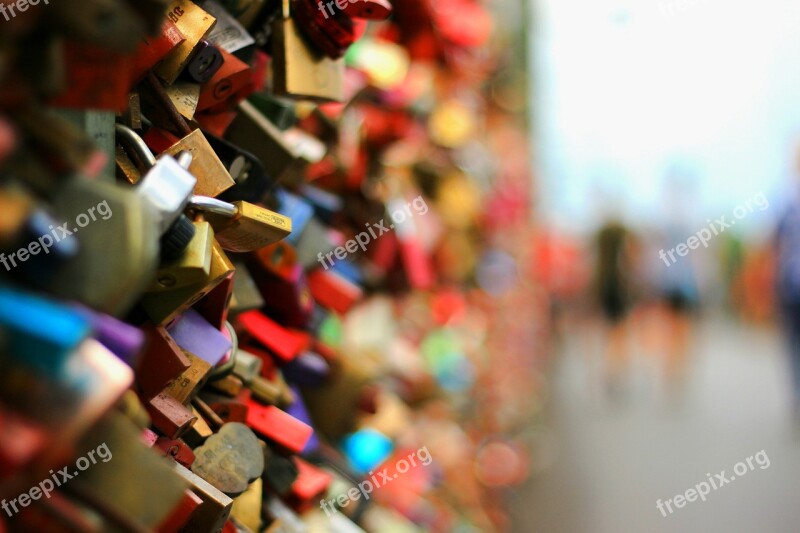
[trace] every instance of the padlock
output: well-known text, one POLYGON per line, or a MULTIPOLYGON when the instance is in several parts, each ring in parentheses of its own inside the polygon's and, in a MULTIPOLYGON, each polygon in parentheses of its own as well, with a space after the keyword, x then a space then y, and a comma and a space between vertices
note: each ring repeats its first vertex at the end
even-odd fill
POLYGON ((205 296, 194 305, 194 309, 207 321, 217 329, 221 331, 226 335, 230 332, 228 321, 229 308, 233 290, 234 280, 240 276, 238 271, 230 274, 205 296))
MULTIPOLYGON (((281 361, 286 362, 290 361, 311 345, 311 339, 307 333, 282 327, 259 311, 249 311, 239 316, 237 320, 246 333, 245 339, 251 339, 260 345, 265 347, 281 361)), ((241 334, 240 335, 240 345, 244 342, 241 334)))
POLYGON ((233 294, 231 298, 230 307, 231 315, 237 315, 247 311, 258 309, 265 305, 265 302, 258 290, 255 281, 243 263, 236 263, 236 274, 234 278, 233 294))
POLYGON ((146 339, 144 332, 139 328, 130 325, 125 322, 82 306, 75 306, 78 313, 90 322, 94 337, 122 361, 133 368, 135 368, 146 339))
POLYGON ((194 236, 177 259, 163 261, 156 272, 155 279, 148 288, 146 292, 151 293, 170 291, 190 285, 195 285, 207 279, 211 272, 212 250, 214 243, 214 233, 209 223, 205 221, 200 220, 194 222, 194 236))
POLYGON ((231 374, 219 379, 209 381, 208 387, 214 391, 227 395, 227 396, 234 397, 242 391, 244 387, 244 383, 241 378, 231 374))
POLYGON ((218 432, 207 439, 203 445, 195 449, 196 459, 191 468, 192 471, 229 496, 236 496, 244 492, 250 483, 260 477, 264 470, 264 455, 258 440, 253 431, 244 424, 235 422, 223 424, 218 432))
POLYGON ((184 493, 184 497, 180 502, 164 520, 159 524, 155 530, 158 533, 178 533, 183 532, 191 517, 203 503, 203 500, 188 488, 184 493))
POLYGON ((313 313, 314 303, 305 275, 303 266, 298 263, 295 251, 289 244, 282 241, 251 253, 247 258, 248 269, 254 276, 257 286, 265 301, 264 313, 287 327, 301 329, 307 326, 313 313))
POLYGON ((260 375, 263 364, 262 359, 242 349, 239 349, 236 362, 233 373, 240 378, 245 384, 249 385, 256 377, 260 375))
POLYGON ((197 183, 197 179, 186 169, 190 166, 191 156, 187 153, 181 153, 178 161, 169 156, 162 156, 158 161, 153 157, 143 140, 132 130, 125 126, 118 124, 116 130, 118 140, 141 161, 147 171, 143 178, 138 182, 135 191, 142 197, 148 200, 158 213, 160 233, 164 233, 174 224, 185 208, 197 183))
POLYGON ((166 329, 181 348, 195 356, 205 361, 212 367, 217 365, 232 347, 231 341, 219 330, 209 323, 194 309, 189 309, 176 320, 166 329))
POLYGON ((236 185, 220 194, 218 198, 229 203, 239 200, 255 203, 261 202, 269 191, 276 185, 276 181, 269 175, 261 162, 256 156, 225 140, 212 134, 206 133, 208 141, 235 181, 236 185))
POLYGON ((211 379, 221 379, 232 374, 238 357, 238 335, 234 327, 231 323, 226 321, 223 327, 220 331, 231 343, 232 347, 223 357, 221 361, 215 366, 211 374, 211 379))
POLYGON ((118 316, 127 312, 143 290, 150 282, 155 271, 158 253, 158 219, 149 203, 133 192, 111 184, 88 181, 76 176, 59 190, 54 202, 55 213, 66 222, 55 235, 57 239, 70 237, 77 239, 80 246, 77 257, 58 271, 46 286, 57 296, 78 300, 99 311, 118 316), (103 217, 98 219, 95 213, 103 217))
MULTIPOLYGON (((167 517, 181 500, 188 484, 173 472, 170 465, 140 442, 138 429, 123 415, 111 413, 84 436, 80 449, 81 453, 95 448, 102 442, 113 455, 113 459, 106 462, 99 461, 69 481, 61 490, 74 488, 87 495, 87 501, 93 501, 119 517, 123 517, 129 531, 134 526, 137 531, 152 530, 167 517), (130 479, 137 479, 137 483, 130 483, 130 479)), ((120 527, 118 523, 112 526, 107 523, 101 530, 115 530, 120 527)), ((98 521, 96 515, 92 521, 98 521)))
POLYGON ((168 154, 174 156, 183 151, 188 151, 192 156, 192 163, 188 170, 199 180, 194 193, 206 196, 215 196, 235 185, 233 180, 199 129, 192 131, 184 119, 177 110, 162 86, 151 72, 147 77, 150 94, 168 122, 184 138, 164 151, 168 154))
POLYGON ((143 126, 141 110, 141 102, 139 93, 131 91, 128 94, 126 109, 122 112, 117 114, 117 118, 120 123, 134 130, 141 130, 143 126))
POLYGON ((303 34, 315 47, 318 51, 333 59, 341 58, 355 41, 356 37, 355 25, 351 17, 342 10, 338 9, 330 9, 330 14, 323 9, 318 9, 317 3, 312 0, 291 0, 291 9, 292 15, 297 21, 300 30, 303 34))
POLYGON ((195 448, 202 445, 208 438, 214 434, 214 431, 205 417, 196 409, 194 405, 191 405, 191 410, 196 419, 186 433, 182 437, 187 443, 191 447, 195 448))
POLYGON ((333 268, 328 270, 317 268, 308 275, 308 286, 314 301, 327 308, 343 315, 347 313, 363 296, 362 288, 341 275, 333 268))
POLYGON ((230 516, 239 524, 244 527, 253 532, 261 531, 261 513, 263 502, 263 480, 259 478, 249 485, 246 491, 242 494, 235 498, 230 516))
POLYGON ((172 21, 168 19, 164 19, 160 27, 160 35, 145 38, 140 44, 132 59, 133 63, 131 70, 132 81, 138 82, 163 59, 180 45, 185 42, 186 38, 172 21))
POLYGON ((269 380, 260 376, 256 376, 251 380, 250 385, 252 396, 262 403, 270 405, 274 405, 280 407, 284 407, 292 403, 293 398, 287 386, 279 380, 269 380))
POLYGON ((249 101, 239 103, 239 113, 226 132, 226 138, 236 145, 252 153, 263 163, 268 174, 280 183, 292 183, 304 178, 303 172, 310 161, 323 156, 325 147, 301 135, 295 130, 283 132, 273 124, 249 101), (305 144, 314 145, 311 150, 304 150, 305 144))
POLYGON ((190 363, 189 369, 187 369, 165 387, 164 392, 183 404, 190 402, 197 393, 205 384, 211 372, 212 366, 201 358, 194 355, 190 352, 183 350, 190 363))
POLYGON ((282 0, 281 14, 272 24, 272 31, 273 85, 275 93, 280 96, 323 101, 342 101, 344 97, 344 61, 340 59, 335 60, 321 55, 307 42, 301 33, 298 23, 291 15, 289 8, 289 0, 282 0))
POLYGON ((172 467, 183 479, 189 482, 191 490, 202 499, 202 503, 194 512, 183 530, 214 533, 221 532, 230 514, 233 503, 233 500, 215 487, 188 469, 175 462, 172 467))
POLYGON ((219 71, 223 64, 224 60, 222 54, 218 48, 206 39, 202 39, 197 45, 194 50, 191 58, 183 72, 184 78, 198 84, 205 84, 219 71))
POLYGON ((351 17, 370 20, 384 20, 390 16, 393 10, 392 5, 388 0, 361 0, 358 2, 351 2, 345 3, 344 12, 351 17))
POLYGON ((173 85, 166 87, 165 91, 178 112, 181 116, 189 120, 193 120, 198 106, 201 90, 201 86, 194 82, 176 81, 173 85))
POLYGON ((211 223, 217 239, 224 249, 234 252, 248 252, 256 250, 284 238, 291 233, 291 219, 251 203, 240 201, 231 204, 212 198, 197 196, 193 196, 188 207, 198 212, 202 213, 203 217, 211 223))
POLYGON ((191 468, 196 458, 194 453, 191 448, 186 445, 186 443, 179 439, 171 439, 164 437, 158 437, 153 447, 161 451, 164 456, 169 457, 187 468, 191 468))
POLYGON ((168 17, 175 24, 186 40, 166 56, 155 69, 157 74, 168 84, 173 84, 186 67, 200 41, 206 38, 216 21, 214 17, 189 0, 174 0, 168 8, 168 17))
POLYGON ((146 403, 146 407, 150 416, 153 426, 161 433, 171 439, 177 439, 187 433, 198 417, 177 400, 165 392, 161 392, 152 398, 146 403))
POLYGON ((296 124, 297 120, 297 115, 294 102, 288 99, 277 97, 267 91, 254 94, 249 97, 248 101, 281 131, 285 131, 296 124))
POLYGON ((236 270, 220 246, 216 241, 212 247, 212 255, 211 270, 207 279, 200 283, 165 292, 144 295, 142 299, 142 305, 150 318, 157 324, 168 324, 208 294, 218 285, 223 282, 236 270))
POLYGON ((248 60, 255 41, 245 28, 228 10, 215 0, 202 0, 200 3, 201 7, 217 19, 217 23, 212 29, 207 39, 218 47, 231 54, 235 54, 243 60, 248 60))
POLYGON ((237 104, 252 93, 255 87, 253 79, 254 72, 247 64, 228 52, 222 51, 221 53, 223 60, 221 67, 202 87, 198 105, 198 111, 220 111, 234 108, 237 104))
POLYGON ((251 400, 247 417, 247 424, 258 434, 262 436, 281 450, 290 453, 299 453, 304 447, 314 431, 312 427, 298 420, 276 406, 263 406, 251 400))
POLYGON ((296 464, 291 457, 287 457, 277 454, 271 454, 266 461, 265 470, 263 478, 269 489, 276 494, 282 497, 290 494, 292 486, 299 476, 299 472, 296 464))
POLYGON ((143 398, 148 399, 158 394, 174 380, 189 368, 191 364, 187 356, 170 335, 164 327, 148 325, 143 329, 148 339, 148 347, 143 353, 136 370, 136 379, 143 398))
POLYGON ((274 210, 292 219, 293 232, 284 240, 293 246, 297 246, 306 226, 314 216, 314 209, 310 203, 300 196, 293 194, 281 187, 275 190, 273 195, 276 201, 276 205, 274 210))
POLYGON ((320 355, 311 351, 306 351, 285 365, 281 370, 283 375, 287 381, 304 386, 317 386, 323 383, 330 374, 330 367, 326 360, 320 355))
POLYGON ((3 352, 13 361, 53 375, 61 372, 72 354, 90 333, 90 323, 76 311, 53 301, 6 286, 0 286, 0 333, 4 340, 3 352))
POLYGON ((283 499, 294 509, 300 513, 307 511, 313 507, 319 505, 319 501, 325 494, 333 480, 333 476, 320 468, 309 463, 298 457, 293 457, 292 460, 297 467, 298 475, 289 492, 283 499))

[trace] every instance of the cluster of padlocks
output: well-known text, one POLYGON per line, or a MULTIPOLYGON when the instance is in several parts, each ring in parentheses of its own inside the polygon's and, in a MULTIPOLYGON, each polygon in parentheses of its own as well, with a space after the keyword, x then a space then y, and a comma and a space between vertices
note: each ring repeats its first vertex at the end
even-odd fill
POLYGON ((526 139, 516 123, 514 84, 496 81, 507 60, 503 44, 492 41, 492 16, 475 0, 320 0, 41 0, 0 0, 0 389, 0 531, 109 532, 489 531, 504 526, 497 490, 523 480, 525 450, 513 435, 536 402, 534 322, 541 320, 541 301, 520 282, 529 221, 526 139))

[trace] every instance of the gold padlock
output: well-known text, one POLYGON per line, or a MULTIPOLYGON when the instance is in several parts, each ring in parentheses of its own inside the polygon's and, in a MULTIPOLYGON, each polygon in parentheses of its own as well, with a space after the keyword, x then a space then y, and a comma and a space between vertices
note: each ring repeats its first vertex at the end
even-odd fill
POLYGON ((302 35, 295 20, 291 16, 289 8, 290 0, 282 0, 282 14, 272 24, 273 89, 276 95, 321 101, 342 101, 344 97, 344 59, 333 60, 315 51, 302 35))
POLYGON ((198 220, 193 223, 195 228, 195 234, 183 254, 177 259, 163 263, 156 272, 155 280, 146 292, 159 292, 168 291, 194 284, 202 283, 210 274, 211 270, 212 250, 214 242, 214 232, 208 221, 198 220))
POLYGON ((192 130, 177 109, 164 88, 151 72, 147 78, 148 86, 151 90, 150 95, 154 97, 155 103, 164 114, 165 118, 183 138, 164 152, 174 157, 182 151, 187 151, 193 156, 188 171, 198 179, 194 192, 199 195, 215 197, 235 185, 235 182, 203 134, 199 129, 192 130))
POLYGON ((204 218, 210 222, 215 231, 216 238, 225 250, 242 253, 254 251, 287 237, 291 232, 292 226, 291 219, 287 217, 251 203, 240 201, 229 203, 212 198, 197 196, 193 196, 189 203, 189 207, 201 213, 204 218))
POLYGON ((188 0, 174 0, 168 8, 167 15, 185 37, 185 41, 178 46, 163 59, 156 68, 156 73, 170 85, 175 82, 190 60, 195 48, 201 40, 207 37, 216 22, 215 18, 194 3, 188 0))
POLYGON ((263 483, 262 478, 258 478, 252 483, 251 483, 246 491, 234 499, 231 515, 238 523, 246 527, 253 532, 260 531, 263 488, 263 483))
POLYGON ((170 322, 209 293, 235 271, 235 268, 219 244, 215 242, 212 247, 211 268, 208 277, 200 283, 191 285, 170 291, 146 294, 142 299, 142 305, 150 318, 157 325, 163 325, 170 322))

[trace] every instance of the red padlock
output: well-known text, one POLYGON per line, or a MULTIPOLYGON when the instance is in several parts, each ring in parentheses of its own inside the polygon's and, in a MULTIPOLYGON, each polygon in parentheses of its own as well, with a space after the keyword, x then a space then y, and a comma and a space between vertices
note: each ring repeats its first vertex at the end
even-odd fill
POLYGON ((277 445, 283 450, 293 454, 301 452, 313 433, 313 428, 275 406, 265 406, 251 400, 248 407, 247 423, 254 431, 277 445))
POLYGON ((238 316, 238 321, 249 337, 265 347, 281 361, 288 362, 295 358, 298 354, 307 349, 311 342, 310 336, 306 332, 284 328, 259 311, 249 311, 238 316))

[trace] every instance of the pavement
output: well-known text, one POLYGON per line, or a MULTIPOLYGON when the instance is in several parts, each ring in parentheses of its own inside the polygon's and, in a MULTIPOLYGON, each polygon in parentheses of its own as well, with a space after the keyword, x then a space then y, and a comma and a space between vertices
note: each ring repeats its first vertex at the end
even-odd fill
POLYGON ((699 319, 692 336, 690 371, 681 387, 667 387, 660 373, 661 361, 656 351, 632 345, 634 355, 626 386, 621 395, 608 395, 602 375, 602 338, 598 329, 584 325, 567 328, 552 374, 552 389, 544 432, 538 430, 533 458, 536 469, 530 480, 511 495, 512 532, 532 533, 723 532, 800 533, 800 433, 791 425, 788 368, 779 333, 772 327, 743 325, 725 318, 699 319), (722 470, 731 481, 709 492, 705 501, 698 499, 663 515, 656 506, 657 500, 670 500, 712 477, 719 485, 722 470), (745 463, 737 469, 744 474, 738 477, 733 470, 741 460, 745 463), (745 462, 751 456, 752 470, 745 462))

